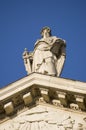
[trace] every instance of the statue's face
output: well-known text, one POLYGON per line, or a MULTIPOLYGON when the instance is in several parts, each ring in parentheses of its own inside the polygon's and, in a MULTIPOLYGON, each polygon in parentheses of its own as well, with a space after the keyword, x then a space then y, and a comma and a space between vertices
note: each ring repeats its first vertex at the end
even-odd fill
POLYGON ((44 29, 42 33, 43 37, 49 37, 50 35, 49 31, 46 27, 46 29, 44 29))

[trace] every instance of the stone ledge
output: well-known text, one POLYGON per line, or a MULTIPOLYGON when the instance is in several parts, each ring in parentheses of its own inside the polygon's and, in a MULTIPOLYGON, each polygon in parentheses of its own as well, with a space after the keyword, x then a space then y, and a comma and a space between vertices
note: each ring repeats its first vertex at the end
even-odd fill
POLYGON ((36 73, 32 73, 32 74, 17 81, 0 90, 0 100, 2 100, 12 95, 25 89, 34 85, 40 85, 45 87, 58 89, 67 91, 74 92, 82 94, 86 94, 86 83, 78 81, 74 81, 72 80, 66 79, 55 77, 50 76, 46 75, 44 75, 36 73))
MULTIPOLYGON (((41 102, 45 104, 51 104, 56 106, 69 108, 74 110, 77 111, 86 111, 86 104, 85 106, 86 100, 86 83, 73 81, 71 80, 60 78, 45 75, 34 73, 26 77, 17 81, 2 89, 1 88, 0 95, 0 113, 5 115, 5 114, 7 115, 3 117, 5 117, 10 114, 19 111, 18 106, 20 106, 22 105, 26 107, 27 106, 31 107, 32 104, 33 106, 36 102, 41 102), (71 95, 75 96, 74 97, 73 101, 71 98, 72 97, 71 95)), ((22 107, 21 109, 23 109, 22 107)))

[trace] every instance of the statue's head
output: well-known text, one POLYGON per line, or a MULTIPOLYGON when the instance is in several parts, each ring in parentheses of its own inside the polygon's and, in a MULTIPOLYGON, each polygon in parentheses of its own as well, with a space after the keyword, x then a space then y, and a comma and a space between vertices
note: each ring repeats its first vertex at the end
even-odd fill
POLYGON ((51 35, 51 29, 50 28, 46 26, 47 27, 43 27, 41 31, 41 36, 43 37, 45 33, 45 32, 49 34, 50 37, 51 35))

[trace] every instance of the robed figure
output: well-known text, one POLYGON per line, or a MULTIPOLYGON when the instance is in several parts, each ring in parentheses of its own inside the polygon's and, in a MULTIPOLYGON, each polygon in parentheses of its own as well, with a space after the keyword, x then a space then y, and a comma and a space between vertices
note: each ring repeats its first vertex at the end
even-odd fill
POLYGON ((25 67, 28 74, 34 72, 40 73, 48 75, 56 76, 60 76, 65 60, 66 56, 65 49, 66 45, 65 41, 60 38, 51 35, 51 31, 49 27, 44 27, 41 32, 41 34, 42 38, 36 41, 34 49, 34 51, 29 53, 27 50, 24 51, 23 56, 25 67))

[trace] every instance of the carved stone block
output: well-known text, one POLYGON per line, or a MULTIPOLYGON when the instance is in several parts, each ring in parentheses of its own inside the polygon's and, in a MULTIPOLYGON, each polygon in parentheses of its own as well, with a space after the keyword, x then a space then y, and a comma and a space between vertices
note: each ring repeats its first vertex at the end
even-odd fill
POLYGON ((45 103, 45 101, 43 97, 40 97, 39 99, 39 103, 45 103))
POLYGON ((12 113, 13 113, 14 109, 13 104, 14 103, 10 102, 6 104, 5 103, 4 107, 6 114, 9 115, 12 113))
POLYGON ((75 95, 76 101, 78 105, 81 110, 86 110, 85 101, 84 100, 84 96, 75 95))
POLYGON ((30 104, 33 100, 33 99, 30 92, 28 93, 24 95, 23 94, 23 98, 25 105, 26 105, 30 104))
POLYGON ((52 100, 53 105, 57 106, 62 107, 60 100, 53 99, 55 100, 52 100))
POLYGON ((71 109, 75 110, 79 110, 79 106, 77 104, 71 103, 70 106, 71 109))
POLYGON ((67 100, 66 93, 62 92, 58 92, 57 90, 58 97, 60 101, 63 106, 67 106, 67 100))
POLYGON ((46 102, 49 102, 50 100, 48 93, 48 89, 41 88, 40 91, 41 89, 41 94, 46 102))

